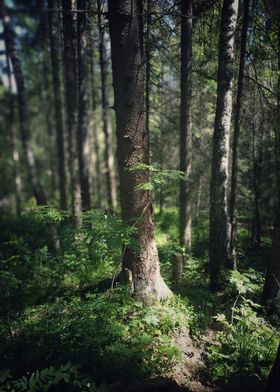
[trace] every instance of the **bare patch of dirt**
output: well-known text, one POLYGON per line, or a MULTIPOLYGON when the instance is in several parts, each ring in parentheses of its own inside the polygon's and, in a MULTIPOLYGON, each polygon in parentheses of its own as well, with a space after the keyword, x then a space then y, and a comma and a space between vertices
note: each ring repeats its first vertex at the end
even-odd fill
POLYGON ((205 367, 205 343, 199 344, 190 337, 187 330, 173 335, 173 339, 174 343, 181 349, 183 358, 179 364, 175 366, 173 376, 176 381, 179 385, 186 386, 190 391, 195 392, 208 392, 217 391, 217 389, 208 381, 209 375, 206 375, 205 367))

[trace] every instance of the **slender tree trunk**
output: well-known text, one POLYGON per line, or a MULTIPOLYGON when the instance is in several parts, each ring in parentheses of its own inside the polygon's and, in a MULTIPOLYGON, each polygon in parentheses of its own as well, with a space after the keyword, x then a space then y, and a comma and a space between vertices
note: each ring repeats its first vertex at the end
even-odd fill
POLYGON ((109 109, 108 84, 108 68, 107 53, 105 43, 105 25, 104 4, 104 0, 97 0, 98 10, 99 41, 99 56, 100 60, 101 82, 102 104, 103 125, 105 140, 105 163, 106 167, 107 187, 109 209, 115 210, 117 202, 116 188, 115 167, 113 150, 112 143, 112 130, 109 109))
POLYGON ((143 7, 141 0, 109 0, 109 21, 112 51, 113 78, 117 129, 117 152, 119 167, 121 210, 124 220, 138 229, 135 236, 139 244, 139 249, 126 248, 123 260, 123 269, 131 270, 135 294, 146 302, 150 296, 158 299, 168 297, 172 293, 161 278, 158 254, 154 234, 154 222, 153 218, 150 193, 146 190, 135 190, 135 186, 147 183, 149 179, 149 173, 147 169, 139 170, 131 170, 136 164, 141 163, 148 164, 148 138, 145 127, 145 107, 144 91, 145 87, 143 63, 143 47, 142 43, 143 33, 142 15, 143 7))
MULTIPOLYGON (((261 241, 261 235, 260 212, 260 203, 261 193, 260 189, 261 179, 262 157, 260 142, 257 137, 256 132, 256 126, 255 121, 253 121, 252 128, 252 133, 253 155, 253 179, 252 183, 253 187, 254 205, 254 209, 252 226, 251 245, 253 247, 260 247, 261 241)), ((263 133, 263 126, 262 131, 263 133)))
POLYGON ((1 0, 0 5, 0 11, 4 16, 3 20, 5 43, 6 41, 7 51, 12 63, 17 89, 17 96, 20 128, 22 143, 28 170, 28 174, 33 194, 38 205, 42 205, 46 204, 46 197, 42 186, 38 178, 37 169, 34 155, 31 144, 30 130, 29 128, 28 119, 27 96, 24 78, 20 59, 18 55, 15 40, 15 33, 8 17, 5 13, 3 1, 1 0))
POLYGON ((21 193, 21 181, 19 163, 18 142, 17 137, 17 133, 15 125, 15 119, 14 100, 12 88, 12 81, 10 64, 10 60, 8 54, 7 48, 7 44, 5 42, 6 50, 6 57, 7 69, 9 88, 9 111, 8 126, 11 129, 12 143, 11 142, 12 149, 13 173, 15 189, 16 211, 17 216, 20 217, 21 193))
POLYGON ((236 103, 236 107, 234 127, 232 152, 232 170, 231 187, 229 211, 230 227, 230 266, 233 270, 237 268, 236 251, 237 229, 236 212, 237 186, 238 160, 238 155, 240 127, 240 120, 241 108, 243 89, 245 57, 246 51, 247 35, 249 20, 249 10, 250 0, 244 0, 243 22, 241 40, 238 81, 236 103))
POLYGON ((182 0, 181 33, 181 95, 180 144, 180 170, 185 174, 185 179, 180 181, 180 244, 190 249, 191 247, 191 228, 192 224, 191 209, 191 177, 192 155, 191 103, 192 89, 192 0, 182 0))
POLYGON ((95 164, 95 191, 97 203, 97 207, 100 208, 102 203, 101 204, 102 197, 101 186, 100 175, 101 171, 100 162, 100 157, 99 144, 97 132, 96 117, 96 113, 97 101, 96 97, 97 91, 96 84, 95 61, 95 51, 93 45, 91 52, 90 64, 91 78, 91 86, 92 100, 93 122, 93 142, 94 146, 95 164))
POLYGON ((77 12, 73 11, 72 4, 72 0, 62 0, 63 12, 63 24, 64 46, 65 85, 67 112, 68 140, 69 150, 70 171, 71 181, 72 203, 72 209, 76 226, 78 227, 82 225, 82 213, 81 194, 80 177, 78 151, 78 98, 77 45, 77 12))
POLYGON ((60 206, 62 210, 67 210, 66 183, 65 156, 63 123, 62 96, 62 90, 60 74, 60 47, 61 43, 60 34, 59 5, 58 0, 48 0, 48 10, 49 35, 51 54, 51 62, 53 85, 54 106, 55 112, 55 126, 56 132, 57 154, 58 172, 59 184, 60 206))
MULTIPOLYGON (((265 282, 262 297, 262 303, 266 304, 269 300, 273 300, 280 297, 280 12, 278 7, 277 12, 278 26, 277 24, 278 40, 278 71, 277 94, 277 111, 276 115, 275 138, 276 168, 276 192, 277 196, 276 205, 276 217, 274 225, 274 233, 270 261, 267 269, 265 282)), ((279 376, 280 376, 279 368, 280 362, 280 354, 278 349, 278 353, 274 369, 271 374, 269 383, 270 387, 269 391, 273 391, 273 385, 280 384, 279 376)))
MULTIPOLYGON (((55 147, 54 133, 53 130, 52 116, 51 103, 50 98, 48 92, 49 88, 47 75, 49 70, 46 64, 47 59, 43 55, 43 65, 42 69, 44 82, 44 88, 42 92, 42 98, 45 110, 45 124, 47 133, 48 141, 48 145, 47 149, 48 153, 48 157, 49 171, 51 190, 50 192, 51 198, 54 198, 56 187, 56 159, 54 151, 55 147)), ((45 47, 42 47, 42 50, 45 51, 45 47)))
POLYGON ((79 163, 80 171, 81 191, 82 203, 83 209, 87 210, 90 209, 90 198, 89 175, 89 145, 87 136, 88 130, 88 51, 89 47, 88 42, 89 39, 87 23, 88 16, 87 12, 87 4, 86 0, 77 0, 77 8, 79 11, 77 15, 78 45, 78 75, 79 109, 78 119, 79 163))
POLYGON ((220 28, 219 49, 219 57, 217 87, 217 98, 215 122, 213 140, 212 170, 211 174, 210 197, 210 224, 209 247, 210 271, 210 281, 211 289, 215 290, 219 287, 219 282, 221 265, 228 265, 229 261, 228 224, 227 199, 228 165, 229 141, 229 135, 232 107, 232 82, 233 68, 234 36, 238 7, 238 0, 224 0, 223 5, 220 28))
POLYGON ((197 227, 199 225, 200 217, 200 213, 201 197, 202 179, 202 174, 199 175, 199 180, 197 194, 196 206, 195 213, 195 223, 197 227))

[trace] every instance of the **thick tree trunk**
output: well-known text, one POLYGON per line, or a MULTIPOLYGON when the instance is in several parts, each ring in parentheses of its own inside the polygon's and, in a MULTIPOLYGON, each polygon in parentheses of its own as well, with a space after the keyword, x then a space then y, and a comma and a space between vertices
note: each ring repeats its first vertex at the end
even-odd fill
POLYGON ((238 0, 224 0, 223 5, 220 28, 219 49, 219 57, 217 87, 217 98, 215 122, 213 140, 213 149, 210 194, 210 224, 209 247, 210 271, 210 283, 213 290, 218 289, 221 265, 228 265, 229 260, 228 247, 229 243, 228 238, 227 186, 228 176, 229 133, 232 108, 232 86, 233 66, 234 36, 238 7, 238 0))
POLYGON ((67 111, 68 140, 71 183, 72 203, 72 209, 76 226, 78 227, 82 225, 82 214, 81 193, 78 151, 78 137, 77 133, 78 121, 78 89, 77 56, 77 13, 72 9, 72 0, 62 0, 63 12, 63 25, 64 47, 65 84, 67 111))
POLYGON ((77 14, 78 49, 78 86, 79 102, 78 125, 78 139, 79 161, 81 189, 82 205, 83 209, 88 210, 90 209, 90 197, 89 174, 89 145, 87 136, 88 130, 88 52, 89 48, 88 41, 89 40, 87 22, 88 17, 87 10, 87 4, 86 0, 77 0, 77 8, 79 11, 77 14))
POLYGON ((28 174, 33 194, 38 205, 42 205, 46 204, 46 197, 42 186, 38 178, 37 169, 34 155, 31 144, 31 140, 28 119, 27 96, 24 78, 20 59, 17 52, 15 40, 15 33, 8 17, 5 13, 3 1, 0 2, 0 11, 4 16, 3 21, 4 31, 4 35, 8 53, 12 63, 17 89, 17 96, 20 128, 22 143, 28 170, 28 174))
POLYGON ((53 86, 54 105, 55 113, 55 126, 56 132, 57 154, 58 173, 59 183, 60 207, 63 211, 67 209, 66 184, 65 156, 63 123, 62 98, 62 93, 60 73, 60 34, 59 5, 57 0, 48 0, 48 6, 49 10, 48 12, 49 34, 51 57, 51 62, 53 86))
POLYGON ((107 53, 105 43, 105 25, 104 4, 104 0, 97 0, 98 10, 98 15, 99 37, 99 57, 100 61, 101 81, 102 106, 103 124, 104 133, 105 139, 105 156, 106 174, 107 184, 108 204, 110 209, 115 210, 117 202, 116 188, 115 167, 113 150, 112 143, 112 131, 110 115, 109 108, 108 85, 108 69, 107 53))
POLYGON ((112 51, 112 60, 117 132, 117 152, 119 167, 121 208, 122 216, 126 222, 137 227, 138 231, 135 236, 139 244, 139 249, 126 248, 123 263, 123 269, 128 268, 132 273, 133 282, 135 294, 145 302, 150 297, 160 299, 168 296, 172 293, 161 278, 158 254, 154 234, 154 223, 153 219, 150 193, 146 190, 136 190, 135 186, 149 182, 149 173, 147 169, 139 170, 131 170, 136 164, 148 162, 148 136, 145 129, 144 92, 145 87, 143 67, 143 49, 142 45, 143 33, 142 15, 143 9, 141 0, 109 0, 109 21, 112 51))
POLYGON ((147 8, 146 13, 147 11, 146 22, 146 38, 145 42, 146 62, 146 71, 145 86, 146 116, 146 129, 148 137, 148 150, 150 153, 150 144, 149 140, 150 130, 150 99, 151 65, 151 45, 150 32, 152 20, 152 2, 151 0, 147 0, 147 8))
POLYGON ((239 136, 240 132, 240 124, 241 104, 243 91, 244 71, 246 49, 248 25, 249 23, 249 8, 250 0, 244 0, 243 23, 241 41, 239 68, 238 81, 236 103, 236 108, 234 126, 232 153, 232 170, 231 187, 229 211, 230 227, 230 266, 233 270, 237 268, 236 250, 237 230, 236 211, 237 187, 238 161, 239 136))
POLYGON ((274 365, 270 373, 268 378, 266 387, 265 392, 275 392, 280 390, 280 345, 279 345, 277 354, 274 365))
POLYGON ((191 228, 192 224, 191 207, 191 177, 192 155, 192 140, 191 117, 192 79, 192 0, 182 0, 181 33, 181 103, 180 134, 180 169, 185 175, 185 179, 180 181, 180 244, 190 249, 191 247, 191 228))

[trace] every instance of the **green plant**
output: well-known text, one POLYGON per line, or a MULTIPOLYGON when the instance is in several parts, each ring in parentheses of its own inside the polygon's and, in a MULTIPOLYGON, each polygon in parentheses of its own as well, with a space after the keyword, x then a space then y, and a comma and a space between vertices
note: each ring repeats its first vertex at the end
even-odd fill
POLYGON ((98 390, 92 378, 84 374, 79 372, 80 365, 67 363, 56 368, 52 366, 36 371, 29 375, 24 376, 18 379, 13 378, 10 370, 7 369, 1 372, 0 379, 0 390, 3 392, 9 391, 18 392, 37 392, 58 391, 68 385, 67 391, 82 391, 97 392, 98 390))
POLYGON ((132 172, 135 171, 139 171, 148 170, 150 174, 150 181, 145 183, 140 184, 135 187, 135 190, 154 190, 155 185, 164 184, 170 180, 177 181, 184 178, 184 173, 180 171, 176 170, 163 170, 160 165, 156 163, 150 164, 138 163, 127 169, 132 172))
POLYGON ((236 291, 237 295, 231 309, 231 313, 228 318, 223 312, 214 317, 222 329, 216 335, 215 340, 209 348, 208 353, 208 358, 210 362, 214 379, 222 379, 227 380, 231 377, 245 375, 262 379, 266 378, 269 371, 273 363, 278 345, 279 337, 275 330, 266 322, 264 318, 258 315, 257 312, 260 306, 244 296, 253 293, 258 289, 258 285, 253 280, 255 274, 251 271, 247 274, 242 274, 234 270, 231 275, 230 281, 231 289, 236 291))

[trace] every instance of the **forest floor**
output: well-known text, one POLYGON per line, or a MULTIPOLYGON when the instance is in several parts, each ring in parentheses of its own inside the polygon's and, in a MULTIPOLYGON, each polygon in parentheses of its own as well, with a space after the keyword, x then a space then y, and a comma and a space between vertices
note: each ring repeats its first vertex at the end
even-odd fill
MULTIPOLYGON (((0 277, 0 391, 67 392, 77 391, 106 392, 200 392, 214 391, 253 392, 263 391, 267 375, 274 360, 279 340, 279 320, 278 316, 268 317, 260 304, 260 295, 263 285, 265 265, 271 240, 267 238, 260 249, 249 249, 247 232, 240 232, 239 254, 239 271, 234 273, 225 272, 224 285, 218 293, 210 293, 209 286, 207 248, 208 244, 208 223, 203 221, 194 231, 194 242, 192 254, 187 254, 180 289, 171 300, 145 307, 130 294, 128 288, 122 286, 107 290, 100 283, 107 277, 110 282, 122 251, 122 242, 129 243, 131 233, 117 215, 105 219, 101 211, 95 211, 85 216, 84 229, 76 231, 58 211, 52 209, 34 210, 30 209, 18 220, 6 216, 0 222, 1 244, 0 277), (51 219, 57 224, 61 242, 60 254, 56 255, 49 251, 48 225, 51 219)), ((166 210, 162 216, 157 216, 157 239, 162 273, 168 285, 172 288, 172 263, 177 253, 183 251, 176 242, 178 218, 174 210, 166 210)))

